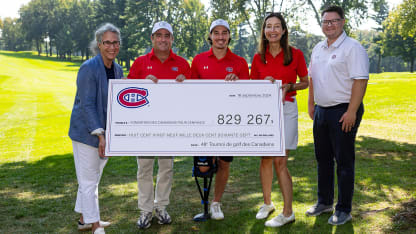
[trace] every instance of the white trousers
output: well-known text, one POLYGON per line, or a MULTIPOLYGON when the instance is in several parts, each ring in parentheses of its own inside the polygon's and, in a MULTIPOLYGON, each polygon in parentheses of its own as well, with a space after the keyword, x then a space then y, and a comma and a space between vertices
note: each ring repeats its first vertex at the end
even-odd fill
POLYGON ((98 222, 100 218, 98 195, 98 186, 104 167, 107 163, 107 159, 100 159, 98 152, 98 148, 93 147, 76 141, 72 141, 75 166, 78 183, 78 189, 75 207, 74 211, 83 214, 84 223, 91 223, 98 222))
POLYGON ((154 190, 153 179, 153 170, 155 157, 137 157, 138 170, 137 174, 138 188, 138 208, 142 211, 149 212, 153 212, 153 209, 156 208, 165 209, 169 202, 169 198, 171 190, 173 177, 173 157, 158 157, 158 171, 156 183, 156 187, 154 190))

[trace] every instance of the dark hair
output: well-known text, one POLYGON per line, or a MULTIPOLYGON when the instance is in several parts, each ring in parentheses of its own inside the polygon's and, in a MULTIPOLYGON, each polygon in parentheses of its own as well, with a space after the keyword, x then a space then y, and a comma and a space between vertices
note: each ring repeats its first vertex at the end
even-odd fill
POLYGON ((263 22, 260 36, 260 40, 259 44, 258 53, 261 57, 262 62, 265 64, 266 60, 265 56, 267 48, 270 42, 266 39, 264 31, 265 30, 266 22, 269 18, 273 17, 277 17, 281 22, 283 30, 285 31, 280 40, 280 45, 284 53, 284 60, 283 64, 286 66, 290 64, 291 63, 293 59, 291 47, 289 44, 289 35, 287 25, 283 17, 280 13, 273 12, 273 13, 268 14, 265 18, 263 22))
MULTIPOLYGON (((229 40, 227 44, 228 46, 231 41, 231 33, 229 29, 226 30, 229 32, 230 36, 229 40)), ((208 40, 210 45, 212 46, 212 40, 210 36, 208 36, 207 40, 208 40)), ((212 30, 213 31, 215 27, 210 31, 210 34, 212 34, 212 30)))
POLYGON ((322 17, 323 17, 324 13, 329 12, 335 12, 342 18, 340 19, 345 19, 344 10, 340 7, 335 5, 331 5, 327 7, 322 11, 321 16, 322 17))

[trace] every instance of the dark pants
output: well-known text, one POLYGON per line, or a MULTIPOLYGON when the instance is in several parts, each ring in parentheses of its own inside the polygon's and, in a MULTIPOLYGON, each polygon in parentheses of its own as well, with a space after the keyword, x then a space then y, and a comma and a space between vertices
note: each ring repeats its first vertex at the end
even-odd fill
POLYGON ((318 165, 318 203, 332 206, 334 198, 334 158, 337 164, 338 194, 338 200, 335 209, 347 213, 351 212, 353 192, 354 192, 354 182, 355 170, 354 166, 355 160, 355 140, 357 132, 364 110, 362 103, 357 111, 355 125, 350 132, 346 133, 342 131, 342 125, 339 121, 348 108, 348 103, 338 105, 331 107, 325 107, 315 106, 313 129, 315 152, 316 158, 318 165))

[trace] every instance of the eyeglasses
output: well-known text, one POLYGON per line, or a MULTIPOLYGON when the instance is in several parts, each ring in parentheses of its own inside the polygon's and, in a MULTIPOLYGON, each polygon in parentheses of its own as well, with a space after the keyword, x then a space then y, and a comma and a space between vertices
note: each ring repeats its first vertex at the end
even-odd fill
POLYGON ((106 47, 110 47, 112 45, 117 48, 118 47, 120 46, 120 41, 102 41, 102 44, 106 47))
POLYGON ((327 25, 327 26, 331 25, 335 25, 338 24, 339 21, 344 20, 340 18, 338 19, 326 20, 322 20, 321 23, 323 25, 327 25))

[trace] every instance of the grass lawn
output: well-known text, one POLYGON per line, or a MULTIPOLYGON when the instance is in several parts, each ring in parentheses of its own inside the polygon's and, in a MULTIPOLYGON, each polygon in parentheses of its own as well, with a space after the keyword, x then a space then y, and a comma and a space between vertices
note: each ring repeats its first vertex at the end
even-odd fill
MULTIPOLYGON (((145 232, 176 233, 276 233, 366 233, 371 232, 416 233, 416 227, 416 110, 416 74, 406 73, 384 73, 371 75, 365 99, 365 113, 357 136, 356 183, 352 214, 353 221, 337 228, 327 224, 328 214, 317 217, 308 217, 303 214, 316 200, 317 181, 316 176, 316 164, 313 151, 312 122, 307 115, 306 106, 307 91, 301 91, 298 96, 299 114, 299 148, 292 153, 288 166, 293 177, 294 191, 293 209, 296 214, 296 222, 281 228, 265 228, 264 221, 255 220, 256 212, 263 202, 258 170, 259 157, 236 157, 231 165, 230 179, 222 200, 226 220, 197 223, 191 220, 195 214, 202 212, 202 207, 194 180, 191 176, 192 159, 188 157, 175 157, 174 182, 168 210, 173 219, 172 225, 162 226, 155 223, 145 232)), ((81 63, 57 61, 53 58, 39 57, 29 51, 16 53, 0 51, 0 221, 0 233, 77 233, 76 224, 78 216, 73 210, 77 188, 71 142, 67 136, 70 114, 74 98, 76 73, 81 63)), ((100 188, 101 219, 110 221, 114 224, 106 229, 107 233, 132 233, 139 232, 135 225, 139 213, 137 205, 136 161, 134 157, 112 157, 104 170, 100 188)), ((272 199, 278 210, 272 217, 281 212, 282 198, 276 178, 273 185, 272 199)))

